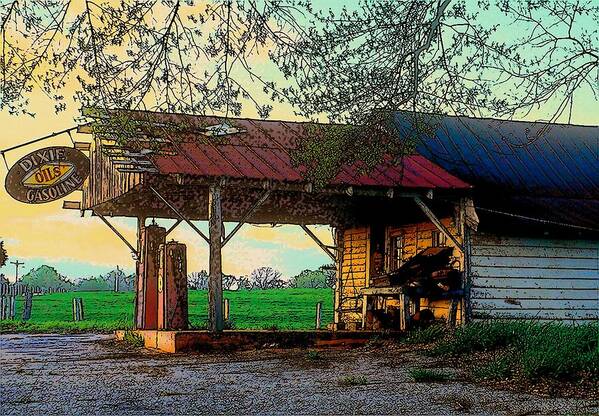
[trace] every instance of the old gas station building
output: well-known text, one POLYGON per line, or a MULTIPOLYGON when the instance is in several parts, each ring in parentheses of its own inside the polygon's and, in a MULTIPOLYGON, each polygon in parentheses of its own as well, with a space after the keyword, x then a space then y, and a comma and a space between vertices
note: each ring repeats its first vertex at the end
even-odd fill
MULTIPOLYGON (((140 122, 140 127, 125 146, 96 133, 90 145, 78 144, 83 150, 89 150, 91 169, 81 203, 66 203, 65 207, 89 211, 99 217, 119 235, 137 257, 136 328, 141 329, 185 329, 187 324, 186 281, 186 252, 194 249, 175 242, 166 242, 170 232, 181 222, 187 222, 209 245, 209 303, 210 330, 223 330, 221 270, 221 250, 245 223, 266 224, 297 224, 335 261, 337 269, 333 329, 406 329, 410 318, 422 307, 432 311, 435 318, 459 320, 465 315, 460 274, 464 267, 463 244, 467 219, 473 217, 467 199, 470 186, 420 155, 405 156, 398 162, 383 162, 367 173, 355 166, 345 166, 327 186, 318 189, 304 179, 305 168, 294 166, 290 153, 305 136, 306 124, 288 122, 189 116, 130 111, 126 116, 140 122), (138 219, 138 240, 136 245, 128 243, 106 218, 116 216, 133 217, 138 219), (428 249, 422 257, 408 266, 417 274, 436 272, 440 283, 419 281, 398 271, 417 254, 428 249), (327 247, 307 228, 313 224, 327 224, 334 228, 335 244, 327 247), (177 221, 170 230, 148 223, 149 218, 169 218, 177 221), (191 221, 208 220, 210 232, 205 236, 191 221), (231 231, 224 230, 224 221, 239 223, 231 231)), ((93 127, 81 126, 79 132, 93 133, 93 127)))

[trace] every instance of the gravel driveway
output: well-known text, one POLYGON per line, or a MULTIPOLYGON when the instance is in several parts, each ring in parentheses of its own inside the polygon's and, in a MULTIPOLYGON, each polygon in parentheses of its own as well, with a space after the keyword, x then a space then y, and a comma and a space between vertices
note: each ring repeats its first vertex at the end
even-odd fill
MULTIPOLYGON (((443 383, 413 383, 408 373, 409 368, 431 365, 430 360, 411 352, 376 350, 322 351, 318 360, 309 360, 302 350, 241 352, 232 354, 209 354, 170 355, 144 350, 129 350, 111 340, 111 336, 95 335, 0 335, 0 414, 66 414, 286 414, 501 414, 519 415, 540 414, 599 414, 599 403, 573 399, 549 399, 498 390, 458 381, 443 383), (364 376, 366 385, 344 386, 341 382, 347 375, 364 376)), ((447 368, 454 374, 459 378, 458 370, 447 368)))

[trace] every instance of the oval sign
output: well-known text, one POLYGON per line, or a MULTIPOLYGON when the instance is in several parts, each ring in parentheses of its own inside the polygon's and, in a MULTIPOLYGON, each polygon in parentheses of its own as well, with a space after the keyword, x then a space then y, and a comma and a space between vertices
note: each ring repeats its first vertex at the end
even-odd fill
POLYGON ((90 168, 89 159, 80 151, 74 148, 58 147, 49 147, 34 151, 23 157, 12 166, 7 175, 5 183, 6 190, 14 199, 27 203, 34 204, 51 202, 62 198, 76 190, 80 189, 89 174, 90 168))

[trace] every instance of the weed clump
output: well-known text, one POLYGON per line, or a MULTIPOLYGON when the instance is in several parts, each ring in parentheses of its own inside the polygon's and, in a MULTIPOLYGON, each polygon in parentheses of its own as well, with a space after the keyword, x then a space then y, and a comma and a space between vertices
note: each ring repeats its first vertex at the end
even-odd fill
POLYGON ((144 347, 144 340, 142 336, 132 331, 128 330, 124 332, 123 341, 131 347, 140 348, 144 347))
POLYGON ((429 344, 437 342, 445 337, 447 333, 447 330, 445 326, 441 324, 435 324, 426 328, 413 330, 409 332, 403 342, 407 344, 429 344))
POLYGON ((356 386, 365 385, 369 382, 365 376, 356 376, 350 375, 348 376, 342 377, 338 379, 338 384, 342 386, 356 386))
POLYGON ((416 368, 410 370, 409 373, 415 382, 445 382, 450 380, 451 376, 447 373, 439 370, 431 369, 416 368))
POLYGON ((495 379, 508 378, 518 374, 530 380, 546 377, 556 379, 573 379, 582 373, 594 379, 599 379, 599 324, 589 324, 576 326, 557 323, 542 323, 531 321, 489 321, 472 323, 456 329, 454 333, 436 343, 429 353, 434 356, 460 356, 476 352, 495 351, 499 353, 495 359, 475 371, 475 376, 487 379, 495 379))

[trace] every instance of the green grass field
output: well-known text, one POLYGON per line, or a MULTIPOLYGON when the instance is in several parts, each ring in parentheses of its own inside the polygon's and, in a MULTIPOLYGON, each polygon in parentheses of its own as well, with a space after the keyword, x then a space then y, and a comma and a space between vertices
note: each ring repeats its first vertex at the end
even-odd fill
MULTIPOLYGON (((134 297, 132 292, 123 293, 105 292, 71 292, 34 296, 31 319, 26 322, 20 320, 22 308, 22 297, 17 300, 17 321, 0 321, 0 332, 70 332, 99 331, 103 332, 131 328, 133 324, 134 297), (72 322, 72 300, 75 296, 83 298, 85 317, 83 322, 72 322)), ((274 327, 281 329, 313 329, 315 324, 316 302, 323 302, 323 310, 322 323, 323 327, 333 320, 333 291, 329 289, 273 289, 269 290, 239 291, 224 291, 224 297, 229 299, 231 319, 235 329, 270 329, 274 327)), ((189 291, 189 319, 193 328, 204 328, 207 320, 207 291, 189 291)))

